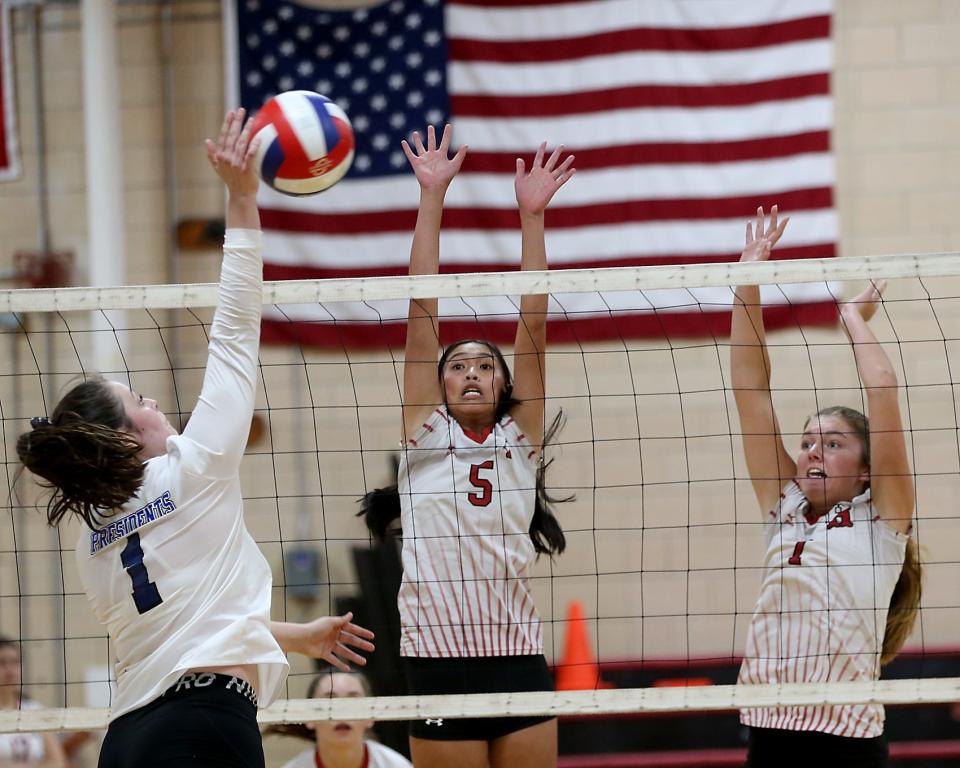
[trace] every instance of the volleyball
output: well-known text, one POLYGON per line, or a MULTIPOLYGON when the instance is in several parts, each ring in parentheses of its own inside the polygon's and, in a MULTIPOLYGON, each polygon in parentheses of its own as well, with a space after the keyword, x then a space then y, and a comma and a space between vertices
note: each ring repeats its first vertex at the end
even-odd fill
POLYGON ((253 138, 260 141, 254 159, 255 169, 263 181, 281 193, 297 196, 312 195, 327 189, 341 179, 350 168, 354 155, 354 135, 349 118, 339 106, 324 96, 310 91, 283 92, 267 101, 255 117, 252 129, 253 138))

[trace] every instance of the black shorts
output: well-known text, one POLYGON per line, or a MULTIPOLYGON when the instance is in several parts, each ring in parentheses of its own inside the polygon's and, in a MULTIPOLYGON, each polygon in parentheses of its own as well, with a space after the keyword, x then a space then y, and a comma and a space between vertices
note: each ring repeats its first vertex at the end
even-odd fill
POLYGON ((750 727, 746 768, 789 768, 793 766, 842 766, 846 768, 886 768, 888 764, 888 747, 885 736, 870 738, 859 738, 839 736, 815 731, 801 731, 750 727))
POLYGON ((255 694, 249 683, 230 676, 210 673, 187 673, 162 695, 145 706, 123 715, 110 723, 101 749, 98 768, 142 768, 149 766, 168 768, 264 768, 265 762, 261 737, 256 718, 257 710, 255 694))
MULTIPOLYGON (((554 684, 544 657, 540 655, 450 658, 403 658, 410 695, 450 695, 480 693, 507 693, 533 691, 554 691, 554 684)), ((448 741, 492 740, 531 726, 554 719, 550 716, 524 717, 462 718, 455 719, 445 718, 410 721, 410 735, 422 739, 448 741)))

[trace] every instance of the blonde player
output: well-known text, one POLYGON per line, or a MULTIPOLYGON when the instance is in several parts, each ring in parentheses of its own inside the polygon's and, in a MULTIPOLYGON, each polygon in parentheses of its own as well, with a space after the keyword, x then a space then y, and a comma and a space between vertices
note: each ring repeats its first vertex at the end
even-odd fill
POLYGON ((16 445, 23 464, 54 488, 46 511, 51 526, 72 514, 85 523, 75 550, 79 574, 96 617, 107 627, 116 657, 117 691, 99 762, 100 768, 131 768, 148 765, 264 766, 264 757, 256 717, 257 706, 267 706, 281 691, 288 667, 284 649, 322 657, 339 666, 364 660, 346 646, 372 651, 369 632, 350 623, 350 617, 323 618, 306 625, 270 624, 271 570, 244 524, 239 471, 254 406, 262 288, 259 218, 255 200, 258 182, 250 166, 249 128, 241 111, 227 113, 218 142, 207 142, 208 161, 228 189, 227 225, 217 307, 210 332, 209 357, 200 396, 184 434, 178 435, 154 401, 120 383, 94 379, 70 389, 48 418, 38 416, 16 445))
MULTIPOLYGON (((556 425, 544 431, 546 296, 523 296, 515 344, 515 381, 497 347, 484 340, 459 341, 446 348, 438 360, 438 308, 436 299, 410 301, 404 368, 403 426, 404 448, 399 471, 399 502, 388 508, 389 491, 370 494, 365 510, 371 530, 381 533, 389 517, 400 514, 404 537, 402 557, 404 572, 398 599, 401 621, 401 646, 411 694, 449 694, 553 689, 542 651, 542 630, 527 579, 537 552, 561 553, 565 540, 543 490, 541 450, 556 425)), ((436 718, 411 722, 411 751, 416 767, 553 766, 557 759, 555 718, 529 718, 460 719, 436 718)), ((439 272, 439 237, 444 195, 466 156, 466 146, 449 159, 450 126, 446 127, 438 145, 433 127, 428 129, 426 147, 416 133, 413 146, 402 144, 420 185, 421 195, 409 270, 412 276, 439 272)), ((522 270, 547 269, 543 212, 557 190, 574 174, 572 155, 561 162, 562 147, 548 156, 542 144, 529 171, 517 160, 515 188, 522 229, 522 270)))
MULTIPOLYGON (((896 375, 867 323, 877 309, 882 286, 871 285, 840 308, 842 324, 852 344, 859 375, 866 394, 869 418, 848 407, 826 407, 807 419, 796 459, 787 452, 771 402, 770 372, 758 287, 742 286, 736 288, 731 336, 731 371, 748 470, 766 522, 767 547, 761 593, 750 625, 740 677, 741 684, 875 680, 881 664, 893 658, 912 628, 919 600, 920 572, 915 546, 909 535, 914 505, 914 489, 903 435, 896 375)), ((742 710, 741 721, 750 728, 749 766, 783 765, 784 756, 802 757, 804 764, 886 766, 887 747, 883 737, 883 706, 864 704, 844 706, 790 707, 742 710)), ((774 206, 767 227, 762 209, 758 209, 755 225, 748 224, 742 262, 766 261, 788 222, 778 222, 774 206)))
MULTIPOLYGON (((314 748, 304 752, 285 764, 283 768, 412 768, 410 762, 399 753, 367 737, 374 724, 372 720, 359 721, 321 721, 300 726, 315 743, 314 748)), ((318 675, 312 680, 307 692, 307 698, 360 698, 370 696, 369 684, 361 673, 332 671, 318 675)), ((288 726, 283 732, 294 732, 288 726)))

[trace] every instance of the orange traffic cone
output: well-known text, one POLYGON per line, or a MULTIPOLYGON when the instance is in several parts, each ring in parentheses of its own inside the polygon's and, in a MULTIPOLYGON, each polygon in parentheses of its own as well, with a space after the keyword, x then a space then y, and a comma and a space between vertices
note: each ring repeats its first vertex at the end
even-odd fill
POLYGON ((588 690, 613 687, 611 683, 601 680, 597 662, 593 654, 583 607, 580 601, 574 600, 569 604, 567 616, 567 626, 563 657, 556 671, 556 690, 588 690))

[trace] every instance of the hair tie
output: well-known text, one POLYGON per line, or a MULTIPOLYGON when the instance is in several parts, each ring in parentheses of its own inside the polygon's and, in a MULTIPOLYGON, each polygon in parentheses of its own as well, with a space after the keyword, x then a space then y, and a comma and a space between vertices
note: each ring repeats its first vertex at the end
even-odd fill
POLYGON ((39 416, 31 418, 30 422, 32 429, 37 429, 42 426, 48 427, 52 425, 50 419, 45 416, 39 416))

